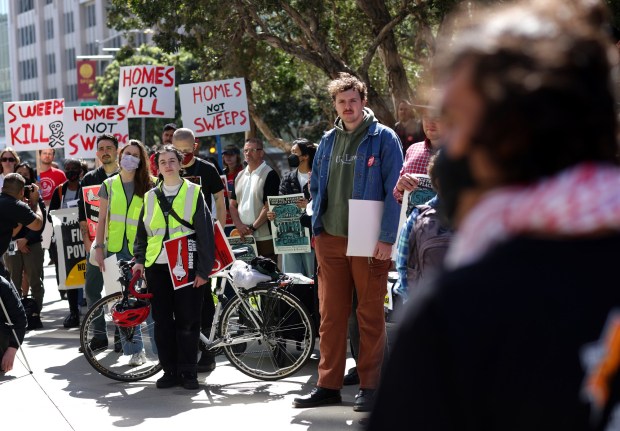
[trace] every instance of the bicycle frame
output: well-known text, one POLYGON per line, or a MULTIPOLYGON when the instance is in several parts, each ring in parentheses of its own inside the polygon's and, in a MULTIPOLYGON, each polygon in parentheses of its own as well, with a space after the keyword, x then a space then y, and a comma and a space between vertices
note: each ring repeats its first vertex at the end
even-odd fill
MULTIPOLYGON (((220 317, 224 307, 223 302, 224 297, 223 294, 226 284, 221 282, 215 289, 215 293, 218 298, 218 302, 216 306, 210 333, 208 339, 201 331, 200 336, 201 340, 209 350, 217 348, 223 345, 230 345, 241 344, 250 341, 255 340, 258 336, 249 334, 247 337, 239 338, 232 340, 221 339, 216 337, 216 333, 220 317)), ((261 327, 263 322, 261 317, 248 302, 240 290, 235 284, 230 274, 229 270, 224 269, 211 276, 212 279, 223 279, 229 281, 236 296, 240 297, 242 306, 255 327, 261 327)))

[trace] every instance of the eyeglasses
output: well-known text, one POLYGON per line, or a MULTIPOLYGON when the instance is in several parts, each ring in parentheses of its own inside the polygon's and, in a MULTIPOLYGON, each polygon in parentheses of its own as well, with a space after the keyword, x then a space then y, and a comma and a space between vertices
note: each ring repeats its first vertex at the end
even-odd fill
POLYGON ((4 158, 0 158, 0 162, 16 162, 16 159, 12 157, 2 157, 4 158))
POLYGON ((250 149, 244 149, 243 152, 245 154, 258 152, 263 150, 262 148, 258 148, 254 149, 252 148, 248 148, 250 149))

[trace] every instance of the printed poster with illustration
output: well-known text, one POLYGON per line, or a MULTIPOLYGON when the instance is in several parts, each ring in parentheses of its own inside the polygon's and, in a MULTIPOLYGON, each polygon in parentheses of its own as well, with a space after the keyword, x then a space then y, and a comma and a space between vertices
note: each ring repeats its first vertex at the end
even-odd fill
POLYGON ((98 193, 101 185, 95 185, 93 186, 87 186, 82 188, 86 219, 88 227, 89 235, 91 242, 95 239, 99 215, 99 205, 100 205, 98 193))
POLYGON ((229 236, 227 239, 234 253, 236 251, 241 253, 236 256, 236 260, 240 260, 247 263, 250 263, 252 259, 258 255, 255 238, 252 236, 246 236, 242 240, 240 236, 236 235, 237 236, 229 236))
POLYGON ((197 260, 197 252, 196 235, 194 231, 185 235, 168 240, 163 243, 167 256, 169 270, 174 290, 193 284, 196 276, 197 260))
POLYGON ((271 223, 275 254, 300 253, 307 253, 311 251, 309 230, 301 225, 300 218, 303 212, 297 205, 298 200, 305 198, 303 193, 295 194, 267 197, 270 212, 275 212, 276 218, 271 223))
POLYGON ((78 216, 78 207, 72 208, 55 210, 50 212, 58 251, 58 266, 59 284, 58 288, 61 290, 83 288, 85 283, 86 253, 79 225, 78 216))

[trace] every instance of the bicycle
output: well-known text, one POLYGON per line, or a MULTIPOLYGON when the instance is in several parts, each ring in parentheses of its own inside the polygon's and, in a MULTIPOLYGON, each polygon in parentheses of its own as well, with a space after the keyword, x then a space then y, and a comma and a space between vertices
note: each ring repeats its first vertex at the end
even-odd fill
MULTIPOLYGON (((221 350, 233 366, 243 373, 256 379, 269 381, 285 378, 294 374, 304 366, 313 352, 316 335, 316 329, 307 309, 296 297, 286 290, 294 283, 285 275, 276 280, 260 283, 249 289, 237 287, 228 269, 224 269, 210 277, 228 281, 234 293, 233 298, 228 298, 223 294, 227 283, 219 282, 214 291, 217 298, 215 312, 209 336, 200 333, 200 341, 206 349, 215 352, 221 350)), ((146 361, 143 365, 131 367, 121 358, 122 352, 120 345, 124 342, 136 342, 133 338, 135 331, 118 328, 112 318, 112 307, 120 301, 132 297, 145 298, 133 287, 141 277, 132 274, 133 262, 120 260, 118 264, 122 275, 119 279, 122 289, 97 301, 84 317, 80 330, 80 341, 87 360, 98 372, 111 379, 128 382, 149 378, 162 370, 157 357, 153 334, 154 324, 150 318, 140 324, 140 332, 146 355, 146 361), (105 347, 91 350, 88 342, 96 336, 109 340, 105 347), (116 343, 109 341, 117 333, 116 343), (100 324, 102 318, 105 322, 105 327, 100 324)))

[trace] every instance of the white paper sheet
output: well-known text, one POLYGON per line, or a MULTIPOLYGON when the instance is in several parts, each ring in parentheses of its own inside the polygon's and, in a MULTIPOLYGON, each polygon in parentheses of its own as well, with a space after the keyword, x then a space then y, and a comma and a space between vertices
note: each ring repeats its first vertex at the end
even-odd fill
POLYGON ((108 295, 112 293, 119 292, 121 291, 121 285, 119 281, 118 281, 121 276, 120 270, 117 265, 117 258, 115 253, 103 260, 104 262, 105 270, 103 273, 103 277, 105 294, 108 295))
POLYGON ((383 216, 384 201, 355 200, 350 198, 349 203, 349 216, 347 256, 361 256, 372 257, 380 235, 382 214, 383 216))

